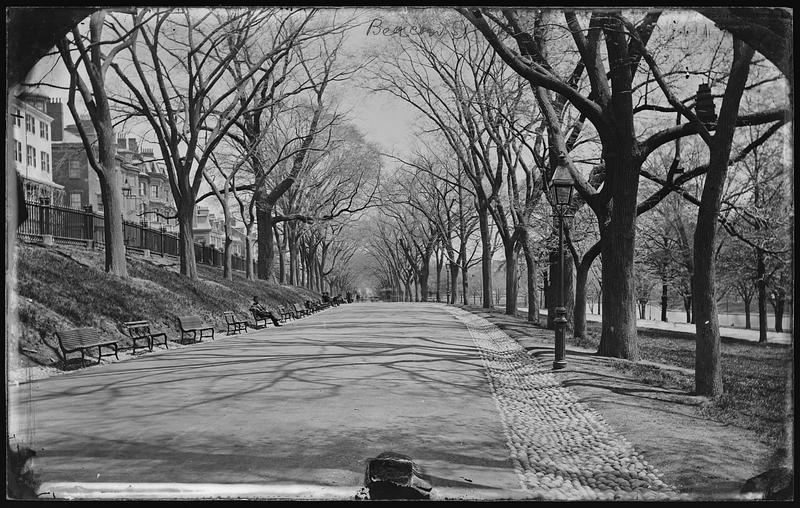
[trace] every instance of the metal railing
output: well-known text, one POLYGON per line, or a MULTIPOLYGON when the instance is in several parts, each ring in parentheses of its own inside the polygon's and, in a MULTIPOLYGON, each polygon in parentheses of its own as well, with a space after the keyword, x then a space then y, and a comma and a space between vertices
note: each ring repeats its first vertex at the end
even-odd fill
MULTIPOLYGON (((52 236, 57 243, 104 246, 104 216, 89 210, 79 210, 71 208, 38 203, 26 202, 28 217, 18 228, 18 234, 23 238, 40 238, 46 235, 52 236)), ((123 229, 124 241, 127 248, 138 250, 148 250, 153 254, 164 256, 179 256, 179 239, 177 235, 166 232, 164 228, 152 229, 145 225, 123 220, 123 229)), ((194 243, 196 262, 212 266, 222 266, 224 261, 224 252, 209 245, 194 243)), ((232 258, 232 269, 245 271, 246 259, 234 254, 232 258)))

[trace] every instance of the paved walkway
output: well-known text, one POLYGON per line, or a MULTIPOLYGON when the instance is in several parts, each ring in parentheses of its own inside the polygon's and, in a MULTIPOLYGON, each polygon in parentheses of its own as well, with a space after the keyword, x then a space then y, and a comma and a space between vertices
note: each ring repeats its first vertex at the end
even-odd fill
POLYGON ((351 499, 362 482, 366 459, 388 450, 409 454, 422 466, 423 475, 434 487, 433 498, 499 499, 504 498, 591 499, 671 498, 676 494, 633 448, 593 411, 581 403, 517 343, 483 319, 458 309, 434 304, 363 304, 338 306, 279 329, 272 328, 141 356, 134 360, 98 366, 9 388, 9 432, 36 452, 31 466, 42 485, 39 493, 61 497, 207 497, 351 499))

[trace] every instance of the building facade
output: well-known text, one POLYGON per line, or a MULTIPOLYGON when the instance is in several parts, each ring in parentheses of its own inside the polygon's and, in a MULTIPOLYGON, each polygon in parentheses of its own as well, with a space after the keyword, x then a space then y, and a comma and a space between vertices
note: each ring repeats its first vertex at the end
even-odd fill
MULTIPOLYGON (((156 229, 163 229, 168 232, 178 232, 176 213, 165 167, 155 159, 153 148, 140 148, 137 139, 118 136, 116 160, 122 172, 122 189, 123 196, 122 211, 124 220, 141 224, 156 229)), ((63 186, 65 197, 64 205, 76 209, 89 209, 100 214, 105 213, 98 175, 91 166, 77 126, 73 124, 62 128, 52 143, 54 180, 63 186)), ((82 119, 81 124, 93 147, 94 157, 98 156, 96 145, 96 134, 89 119, 82 119)), ((63 112, 54 106, 51 113, 59 120, 53 124, 63 124, 63 112)))
POLYGON ((12 118, 14 145, 14 157, 15 169, 22 180, 24 199, 29 202, 37 202, 58 205, 64 205, 64 187, 53 180, 53 173, 51 139, 51 126, 53 119, 48 113, 49 97, 40 94, 23 93, 12 101, 10 114, 12 118))
MULTIPOLYGON (((224 249, 225 238, 224 225, 224 218, 219 218, 206 207, 196 207, 193 222, 193 236, 195 241, 200 244, 212 246, 218 249, 224 249)), ((235 226, 231 228, 230 235, 232 242, 230 246, 231 252, 235 256, 245 257, 246 242, 246 236, 245 231, 241 228, 235 226)))

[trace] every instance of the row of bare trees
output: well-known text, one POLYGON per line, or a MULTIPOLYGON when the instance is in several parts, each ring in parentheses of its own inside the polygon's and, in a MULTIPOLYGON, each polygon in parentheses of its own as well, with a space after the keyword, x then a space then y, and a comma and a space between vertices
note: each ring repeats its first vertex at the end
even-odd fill
MULTIPOLYGON (((636 271, 645 260, 661 268, 661 282, 679 287, 697 328, 696 387, 698 394, 722 394, 717 301, 723 292, 717 264, 723 252, 741 252, 744 244, 756 260, 755 284, 762 289, 772 280, 771 298, 777 303, 785 302, 789 272, 790 203, 784 198, 775 216, 765 216, 762 204, 768 186, 753 173, 758 154, 770 149, 763 146, 784 133, 791 114, 783 76, 744 42, 716 29, 690 34, 666 30, 674 13, 603 11, 484 9, 463 8, 456 11, 476 29, 465 34, 445 32, 438 38, 399 38, 386 49, 373 89, 393 95, 417 110, 424 121, 419 139, 442 139, 457 168, 457 176, 438 160, 434 167, 425 156, 401 164, 414 176, 386 199, 403 210, 388 213, 374 250, 385 268, 384 280, 407 291, 413 281, 425 285, 430 246, 448 237, 435 225, 448 215, 435 207, 441 201, 419 191, 425 178, 436 178, 437 191, 444 191, 443 174, 454 180, 454 187, 468 193, 474 204, 470 218, 479 222, 483 307, 492 307, 492 235, 502 243, 506 274, 506 313, 516 314, 518 252, 526 253, 528 294, 535 294, 542 252, 551 249, 553 232, 550 180, 557 165, 567 165, 578 189, 566 227, 573 265, 566 274, 574 288, 574 334, 585 334, 586 281, 595 260, 600 259, 603 290, 600 354, 639 360, 636 326, 637 300, 653 286, 636 271), (713 87, 720 108, 715 119, 697 118, 698 95, 683 81, 694 76, 713 87), (660 249, 681 259, 664 260, 645 246, 660 237, 672 243, 660 249), (639 215, 661 229, 642 235, 639 215), (682 157, 680 141, 691 146, 692 157, 682 157), (669 211, 689 204, 694 212, 676 214, 669 211)), ((426 11, 407 15, 405 24, 420 24, 423 20, 451 26, 451 12, 426 11)), ((787 171, 785 158, 771 165, 773 177, 785 182, 787 171)), ((549 281, 558 277, 551 252, 549 281)), ((529 319, 536 319, 535 298, 530 298, 529 319)), ((771 199, 781 189, 773 185, 771 199)))
POLYGON ((81 23, 58 43, 59 54, 70 75, 68 105, 91 163, 100 181, 106 220, 106 270, 126 277, 121 215, 121 172, 115 160, 115 128, 144 131, 159 147, 177 211, 181 274, 196 279, 192 223, 197 204, 213 196, 222 208, 225 234, 224 277, 231 278, 231 229, 240 220, 246 232, 247 276, 320 288, 345 256, 335 245, 341 229, 353 215, 369 207, 377 186, 380 164, 376 151, 338 110, 331 88, 353 76, 361 66, 341 57, 344 40, 355 25, 352 18, 344 18, 336 11, 267 8, 249 9, 134 8, 96 11, 89 19, 88 29, 81 23), (83 126, 78 96, 89 116, 94 134, 83 126), (256 237, 257 263, 253 260, 251 240, 256 237), (277 274, 274 269, 276 251, 281 264, 277 274), (106 79, 110 69, 118 80, 106 79), (212 190, 201 195, 203 184, 212 190))
MULTIPOLYGON (((432 264, 439 290, 443 268, 452 288, 459 274, 466 299, 467 272, 475 254, 480 255, 482 306, 492 307, 492 262, 499 244, 504 261, 507 314, 515 314, 520 274, 524 271, 528 295, 534 294, 545 271, 549 282, 561 277, 553 246, 557 230, 550 182, 557 166, 567 166, 578 190, 565 223, 571 262, 565 269, 574 335, 586 334, 587 280, 597 260, 603 289, 600 354, 638 360, 637 303, 658 279, 667 298, 670 290, 680 292, 697 332, 696 385, 698 394, 721 394, 717 300, 738 282, 719 276, 718 263, 744 263, 738 253, 750 251, 759 305, 771 299, 777 312, 791 292, 790 240, 791 205, 776 182, 787 174, 785 158, 768 162, 769 144, 785 134, 791 111, 780 61, 777 68, 747 45, 759 42, 738 30, 736 37, 715 28, 695 32, 670 30, 674 11, 464 9, 415 11, 399 14, 404 24, 453 26, 466 20, 470 30, 394 38, 384 46, 368 78, 372 92, 394 96, 420 114, 420 148, 414 156, 396 157, 398 172, 378 185, 378 152, 349 128, 330 95, 332 86, 362 70, 340 55, 343 37, 355 24, 328 11, 256 9, 135 9, 92 17, 87 35, 78 28, 58 45, 64 61, 72 70, 70 109, 76 115, 75 94, 79 92, 92 118, 100 150, 93 164, 101 180, 107 210, 117 211, 119 170, 114 167, 111 117, 146 124, 161 149, 178 211, 182 242, 181 271, 195 278, 190 221, 197 201, 215 195, 230 225, 232 201, 248 232, 257 227, 258 263, 247 275, 321 288, 323 279, 352 280, 353 276, 326 262, 353 258, 358 248, 341 241, 345 220, 371 206, 379 190, 382 207, 364 244, 376 261, 375 274, 399 293, 427 296, 432 264), (711 84, 719 108, 713 119, 698 117, 695 82, 711 84), (125 86, 110 93, 104 78, 110 67, 125 86), (637 266, 651 266, 656 277, 643 277, 637 266), (198 197, 203 181, 213 190, 198 197)), ((110 270, 120 270, 112 221, 106 260, 110 270)), ((528 319, 538 320, 537 298, 529 298, 528 319)))

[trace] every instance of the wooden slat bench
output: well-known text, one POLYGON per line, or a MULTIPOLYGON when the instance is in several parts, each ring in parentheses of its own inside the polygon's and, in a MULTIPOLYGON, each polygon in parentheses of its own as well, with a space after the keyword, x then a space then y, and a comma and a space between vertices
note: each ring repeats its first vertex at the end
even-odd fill
POLYGON ((251 314, 254 320, 254 326, 257 328, 262 328, 267 326, 267 317, 259 317, 257 313, 254 309, 251 309, 251 314))
POLYGON ((227 334, 229 335, 232 333, 247 332, 247 321, 237 319, 233 311, 224 311, 223 315, 225 319, 227 327, 227 334))
POLYGON ((133 346, 133 353, 135 354, 138 341, 142 340, 146 341, 150 351, 152 351, 154 344, 157 339, 163 338, 163 344, 168 350, 167 338, 166 333, 161 332, 157 333, 152 333, 150 329, 150 323, 147 321, 131 321, 123 323, 123 324, 132 340, 133 346))
POLYGON ((213 326, 203 323, 200 317, 195 315, 178 317, 179 325, 181 332, 181 342, 183 342, 187 334, 192 333, 192 340, 197 341, 202 341, 202 337, 207 336, 202 332, 211 331, 210 337, 214 340, 214 334, 215 332, 213 326))
POLYGON ((288 319, 293 318, 295 317, 294 312, 288 308, 284 306, 279 306, 278 309, 278 313, 280 316, 282 322, 286 322, 288 319))
POLYGON ((294 303, 293 305, 296 313, 300 318, 309 314, 309 311, 303 306, 297 303, 294 303))
POLYGON ((67 360, 67 354, 73 352, 80 351, 81 355, 81 362, 85 367, 85 354, 87 349, 94 347, 98 347, 98 363, 100 363, 102 356, 110 356, 111 354, 102 355, 102 347, 113 348, 115 357, 119 359, 117 353, 118 349, 117 344, 118 340, 105 339, 101 337, 97 329, 89 327, 66 330, 58 331, 56 334, 59 340, 59 344, 64 356, 65 364, 67 360))

